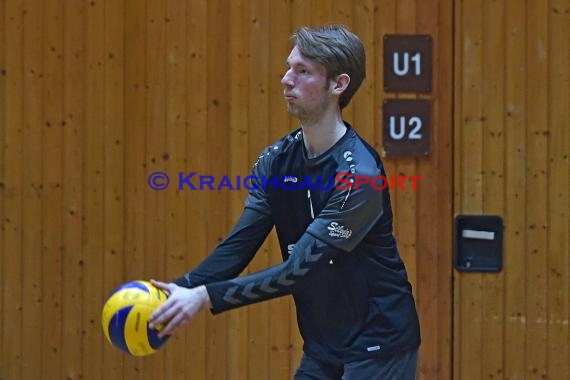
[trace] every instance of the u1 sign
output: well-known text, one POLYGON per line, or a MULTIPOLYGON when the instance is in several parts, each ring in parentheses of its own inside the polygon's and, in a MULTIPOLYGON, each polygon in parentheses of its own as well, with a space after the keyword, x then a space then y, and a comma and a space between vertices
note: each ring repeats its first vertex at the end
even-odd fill
POLYGON ((432 38, 428 35, 384 35, 384 51, 383 55, 384 67, 384 88, 385 92, 405 92, 426 93, 431 92, 432 86, 432 38))

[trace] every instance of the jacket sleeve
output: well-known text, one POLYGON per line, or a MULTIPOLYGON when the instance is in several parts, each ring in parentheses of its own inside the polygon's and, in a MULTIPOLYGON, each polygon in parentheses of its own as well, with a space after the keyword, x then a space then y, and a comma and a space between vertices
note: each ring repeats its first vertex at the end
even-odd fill
POLYGON ((273 221, 270 215, 258 211, 250 208, 245 208, 240 218, 230 233, 212 252, 201 264, 191 271, 173 281, 177 285, 190 288, 214 282, 223 281, 238 276, 250 262, 259 248, 263 243, 273 226, 273 221))
POLYGON ((315 238, 309 234, 305 232, 296 244, 288 260, 278 265, 269 268, 265 270, 231 280, 205 285, 212 304, 212 312, 215 314, 235 308, 263 301, 292 293, 302 289, 308 277, 315 268, 335 257, 341 251, 315 238))

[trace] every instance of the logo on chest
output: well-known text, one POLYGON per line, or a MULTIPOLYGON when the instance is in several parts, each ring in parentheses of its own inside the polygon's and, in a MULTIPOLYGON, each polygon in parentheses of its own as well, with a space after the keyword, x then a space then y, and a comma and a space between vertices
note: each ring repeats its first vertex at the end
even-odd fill
POLYGON ((298 182, 298 178, 294 176, 287 175, 283 177, 283 183, 296 183, 298 182))
POLYGON ((346 239, 350 238, 352 234, 352 230, 345 227, 345 226, 341 225, 337 222, 331 222, 327 228, 329 231, 329 236, 337 238, 342 238, 346 239))

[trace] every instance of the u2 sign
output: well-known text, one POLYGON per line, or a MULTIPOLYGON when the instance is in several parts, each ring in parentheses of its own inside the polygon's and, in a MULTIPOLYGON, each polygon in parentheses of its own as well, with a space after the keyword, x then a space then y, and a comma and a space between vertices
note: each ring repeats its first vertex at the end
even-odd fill
POLYGON ((383 146, 385 155, 393 157, 415 156, 415 157, 428 155, 430 150, 431 130, 431 101, 424 99, 385 99, 383 105, 383 146))

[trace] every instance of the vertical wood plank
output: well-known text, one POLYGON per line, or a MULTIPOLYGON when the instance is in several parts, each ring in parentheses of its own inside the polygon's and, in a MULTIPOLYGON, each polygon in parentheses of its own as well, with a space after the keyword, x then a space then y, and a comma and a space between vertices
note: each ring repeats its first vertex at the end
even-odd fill
MULTIPOLYGON (((84 227, 83 234, 85 238, 84 243, 84 282, 85 286, 83 296, 83 334, 85 351, 82 359, 85 379, 100 379, 104 377, 101 368, 103 361, 103 351, 100 326, 101 310, 104 300, 104 293, 100 290, 105 288, 103 284, 104 218, 104 185, 103 181, 104 159, 104 129, 100 126, 104 125, 104 35, 103 31, 104 19, 104 2, 90 2, 86 10, 87 15, 86 24, 86 64, 85 83, 86 87, 85 106, 84 161, 85 165, 83 171, 84 227)), ((113 289, 109 288, 107 293, 113 289)))
MULTIPOLYGON (((464 59, 463 54, 463 41, 465 37, 464 29, 464 21, 463 2, 455 5, 453 17, 454 17, 455 31, 453 37, 454 52, 453 56, 454 64, 453 69, 455 81, 453 95, 453 123, 454 127, 453 134, 453 187, 454 191, 453 196, 453 212, 455 217, 462 210, 459 206, 459 211, 455 211, 460 202, 462 196, 461 177, 454 173, 461 173, 463 169, 462 162, 456 154, 455 146, 462 140, 462 124, 463 106, 461 96, 464 92, 463 70, 464 59)), ((453 354, 452 361, 452 379, 460 379, 461 338, 459 340, 459 333, 461 326, 461 319, 460 304, 458 301, 460 293, 460 284, 461 280, 457 277, 457 273, 454 271, 452 276, 453 280, 453 293, 452 350, 453 354)))
MULTIPOLYGON (((283 95, 283 88, 280 81, 286 67, 284 63, 291 49, 289 38, 291 33, 290 26, 291 13, 289 3, 284 0, 271 2, 268 16, 269 28, 268 33, 271 39, 268 51, 268 106, 269 114, 267 124, 271 126, 269 132, 269 140, 274 141, 289 133, 289 116, 287 112, 283 95)), ((269 302, 269 326, 270 344, 267 349, 269 350, 269 380, 287 380, 292 378, 295 367, 291 366, 291 357, 290 343, 291 339, 290 312, 293 301, 292 296, 278 298, 269 302)), ((280 246, 274 230, 269 236, 270 255, 269 260, 270 265, 275 265, 283 261, 280 246)))
POLYGON ((62 378, 72 380, 83 378, 82 358, 85 349, 82 339, 82 316, 81 302, 85 285, 83 278, 84 271, 82 242, 83 238, 82 223, 82 204, 83 138, 85 118, 85 84, 85 2, 78 2, 64 6, 64 88, 63 119, 65 123, 63 131, 63 173, 64 181, 62 189, 63 193, 63 244, 64 248, 63 277, 64 281, 63 292, 63 324, 62 328, 63 338, 62 355, 63 359, 62 378))
POLYGON ((548 42, 547 31, 548 0, 527 2, 527 14, 532 16, 527 18, 527 85, 526 89, 527 101, 527 141, 528 147, 527 176, 527 193, 532 195, 532 199, 528 199, 526 206, 528 213, 526 232, 527 239, 526 250, 527 280, 526 284, 527 304, 527 338, 526 342, 527 352, 527 379, 540 379, 547 376, 547 360, 546 355, 547 337, 544 323, 547 319, 547 270, 546 266, 548 249, 547 234, 547 208, 540 202, 536 202, 537 199, 548 199, 546 170, 547 164, 547 129, 548 121, 547 108, 548 96, 546 83, 548 78, 547 71, 548 64, 547 53, 548 42))
MULTIPOLYGON (((461 107, 462 113, 457 116, 461 131, 461 135, 455 140, 456 146, 455 152, 457 159, 461 161, 461 167, 455 172, 471 174, 460 178, 459 188, 461 192, 454 204, 459 205, 463 213, 482 213, 482 116, 482 85, 483 81, 482 64, 482 4, 480 0, 471 0, 463 3, 461 10, 462 16, 463 33, 461 50, 457 53, 461 55, 463 86, 460 96, 461 107)), ((470 273, 457 277, 455 300, 458 312, 457 317, 460 322, 455 332, 459 344, 456 361, 457 379, 481 378, 481 362, 471 358, 480 358, 482 354, 482 318, 481 314, 482 292, 482 275, 477 273, 470 273)))
POLYGON ((439 192, 441 201, 438 208, 437 215, 441 217, 442 225, 438 232, 438 251, 442 250, 442 254, 438 256, 438 277, 439 287, 438 296, 440 307, 438 314, 439 369, 439 378, 452 378, 453 349, 452 345, 453 331, 453 307, 452 288, 453 284, 452 249, 452 240, 448 237, 453 235, 453 201, 453 89, 454 85, 453 68, 453 1, 449 0, 442 3, 438 2, 440 18, 437 25, 438 45, 437 71, 434 75, 437 79, 435 83, 439 101, 434 112, 438 121, 444 125, 449 125, 445 133, 437 131, 435 135, 438 143, 438 157, 434 169, 438 171, 441 186, 439 192))
MULTIPOLYGON (((125 96, 124 105, 124 160, 125 180, 124 185, 125 207, 124 246, 123 259, 125 263, 124 272, 124 281, 128 281, 143 278, 151 277, 152 271, 145 272, 144 263, 145 243, 145 193, 148 187, 147 179, 150 174, 146 167, 145 155, 146 137, 144 127, 146 123, 147 112, 145 98, 147 84, 146 79, 146 37, 147 33, 146 16, 146 3, 138 0, 125 0, 124 23, 125 27, 124 48, 125 59, 124 64, 124 92, 125 96)), ((123 379, 142 379, 144 374, 143 367, 143 361, 132 358, 124 359, 123 370, 123 379)), ((120 284, 114 284, 108 287, 109 292, 120 284)))
MULTIPOLYGON (((171 186, 166 191, 166 230, 165 253, 166 257, 165 270, 167 279, 174 278, 180 274, 182 270, 187 269, 186 221, 187 220, 186 207, 187 191, 178 191, 176 184, 176 173, 187 171, 186 158, 186 104, 188 91, 186 87, 186 65, 187 61, 186 44, 186 22, 187 3, 169 0, 166 4, 166 79, 166 150, 164 158, 166 162, 166 173, 171 177, 171 186)), ((174 379, 179 378, 190 378, 191 372, 187 371, 186 355, 187 345, 192 344, 192 340, 187 340, 185 332, 173 335, 164 349, 164 378, 174 379)))
POLYGON ((569 220, 570 204, 568 193, 570 172, 568 152, 570 152, 570 136, 568 125, 570 118, 570 41, 570 0, 552 0, 548 17, 549 54, 548 61, 548 107, 549 123, 548 200, 548 239, 549 245, 547 266, 548 286, 547 290, 549 307, 547 332, 548 336, 547 365, 549 378, 570 378, 569 349, 570 338, 568 322, 570 294, 569 290, 570 252, 569 236, 570 226, 569 220))
POLYGON ((432 76, 433 84, 431 93, 433 122, 432 135, 432 151, 428 157, 418 160, 417 166, 418 174, 422 176, 420 180, 421 190, 416 191, 418 212, 416 217, 417 233, 416 254, 417 259, 416 298, 421 324, 422 344, 418 372, 418 379, 444 379, 451 378, 451 329, 452 323, 451 274, 451 259, 452 213, 452 90, 452 45, 453 37, 448 31, 452 30, 452 8, 451 1, 430 0, 416 3, 417 33, 431 35, 433 46, 433 71, 432 76), (423 223, 427 220, 441 220, 439 224, 423 223), (433 185, 427 183, 431 179, 436 179, 433 185))
MULTIPOLYGON (((503 66, 496 63, 505 61, 503 37, 504 33, 504 8, 502 3, 486 0, 483 4, 484 29, 483 34, 483 60, 484 82, 482 87, 483 95, 483 166, 482 173, 484 177, 483 194, 485 215, 502 215, 504 210, 504 162, 503 158, 504 136, 504 75, 503 66)), ((482 376, 486 378, 502 377, 503 371, 503 322, 504 318, 503 291, 504 276, 502 272, 497 274, 486 274, 483 279, 482 329, 482 376)))
POLYGON ((24 100, 23 157, 22 171, 26 174, 23 187, 23 204, 22 215, 24 228, 22 230, 22 265, 26 268, 26 275, 29 280, 22 282, 24 292, 22 322, 22 377, 41 379, 41 360, 43 347, 40 341, 42 334, 42 306, 45 300, 42 296, 42 266, 38 264, 42 254, 42 206, 43 202, 42 159, 42 131, 45 127, 45 122, 42 118, 44 70, 43 65, 43 35, 42 24, 43 8, 42 4, 28 2, 24 2, 24 38, 23 42, 24 58, 24 100))
MULTIPOLYGON (((229 178, 233 183, 238 176, 242 178, 247 177, 250 167, 248 153, 249 99, 248 95, 249 81, 248 71, 249 67, 249 45, 250 11, 249 1, 240 0, 231 2, 230 11, 230 27, 228 79, 229 83, 229 152, 229 178)), ((248 323, 248 309, 242 308, 228 313, 228 379, 237 379, 248 378, 248 340, 249 336, 248 323)), ((229 221, 231 226, 235 223, 243 211, 243 207, 246 191, 234 189, 229 191, 229 221)))
POLYGON ((526 62, 525 51, 526 29, 526 10, 518 1, 508 0, 505 5, 505 39, 505 94, 506 114, 505 123, 506 139, 505 154, 506 158, 505 177, 505 187, 508 192, 505 202, 505 291, 505 347, 517 347, 517 349, 506 349, 504 356, 504 375, 506 379, 524 378, 526 351, 526 294, 525 289, 526 275, 524 261, 516 253, 525 251, 526 237, 526 172, 525 168, 527 152, 526 141, 526 112, 526 62))
MULTIPOLYGON (((165 145, 166 141, 165 130, 165 97, 166 93, 165 80, 165 59, 166 55, 165 46, 166 12, 165 2, 146 1, 147 12, 146 67, 146 102, 147 116, 145 125, 146 143, 145 159, 147 175, 152 173, 165 171, 165 145)), ((158 191, 147 187, 145 193, 144 275, 156 278, 164 278, 165 253, 165 191, 158 191)), ((148 380, 159 378, 164 375, 164 349, 143 360, 144 378, 148 380)))
MULTIPOLYGON (((437 23, 437 33, 437 57, 436 64, 438 69, 434 72, 434 89, 438 99, 434 111, 435 119, 443 125, 449 126, 444 132, 438 129, 434 136, 437 142, 437 160, 433 168, 438 173, 440 202, 436 214, 442 222, 437 234, 438 242, 437 251, 433 253, 438 257, 438 291, 437 295, 439 304, 438 317, 438 347, 439 351, 438 364, 438 378, 452 378, 453 349, 452 344, 453 330, 453 293, 452 240, 448 238, 453 235, 453 226, 452 222, 453 210, 453 88, 455 83, 453 75, 453 0, 448 0, 443 2, 437 1, 433 8, 438 8, 440 16, 437 23)), ((419 11, 425 16, 431 13, 419 11)), ((426 278, 426 282, 432 281, 426 278)))
MULTIPOLYGON (((251 25, 250 30, 250 55, 249 68, 249 121, 250 163, 255 162, 262 149, 273 142, 269 140, 269 112, 268 108, 269 74, 269 57, 267 53, 270 47, 269 24, 269 5, 267 1, 251 1, 250 14, 251 25)), ((270 375, 269 360, 269 353, 267 349, 270 345, 269 336, 269 302, 264 302, 249 307, 248 314, 249 320, 248 373, 248 378, 257 379, 269 379, 270 375)), ((249 271, 254 272, 265 269, 270 265, 269 256, 270 243, 266 241, 262 246, 254 259, 249 266, 249 271)))
MULTIPOLYGON (((186 88, 191 92, 186 101, 187 116, 186 120, 187 136, 186 143, 187 147, 188 172, 207 170, 207 150, 208 140, 207 136, 208 80, 206 67, 208 62, 208 28, 207 0, 189 1, 187 9, 187 51, 188 59, 186 88)), ((206 191, 196 191, 188 195, 187 209, 188 221, 187 225, 188 249, 186 256, 187 266, 182 270, 185 272, 194 267, 202 261, 211 246, 208 242, 208 195, 206 191)), ((191 373, 191 380, 207 379, 207 353, 209 345, 207 341, 207 322, 212 317, 202 312, 189 326, 187 334, 187 340, 193 343, 187 345, 186 356, 188 364, 187 372, 191 373)))
MULTIPOLYGON (((5 207, 3 201, 6 197, 4 180, 5 180, 4 170, 6 159, 4 154, 5 150, 6 112, 6 93, 7 85, 6 76, 7 72, 6 67, 7 44, 5 32, 0 37, 0 247, 5 248, 4 242, 5 236, 5 215, 4 211, 5 207)), ((7 366, 5 360, 2 356, 4 353, 4 322, 5 318, 4 311, 4 292, 0 290, 0 368, 3 373, 7 366)), ((6 0, 0 0, 0 30, 6 30, 6 0)), ((4 274, 4 259, 0 256, 0 273, 4 274)), ((3 281, 0 279, 0 284, 3 288, 3 281)))
MULTIPOLYGON (((124 254, 123 250, 124 232, 124 214, 123 210, 124 200, 124 182, 125 174, 123 165, 124 155, 124 141, 123 130, 124 116, 123 95, 124 83, 123 73, 124 61, 124 48, 123 44, 124 28, 124 0, 105 0, 104 5, 104 52, 103 56, 104 78, 104 125, 104 154, 103 189, 104 194, 103 213, 104 224, 103 229, 103 283, 106 289, 118 286, 125 281, 123 273, 124 254)), ((106 344, 103 351, 104 374, 112 378, 121 378, 123 371, 123 360, 126 356, 114 347, 106 344)))
MULTIPOLYGON (((62 364, 61 348, 62 328, 61 320, 62 290, 62 193, 63 125, 63 64, 63 2, 59 0, 49 0, 44 3, 43 16, 43 32, 44 36, 43 53, 44 76, 43 97, 43 114, 44 128, 42 134, 42 221, 42 270, 44 274, 42 278, 42 323, 50 328, 42 328, 42 348, 41 369, 44 380, 61 377, 60 369, 62 364)), ((99 332, 96 323, 94 328, 99 332)))
POLYGON ((5 379, 17 379, 21 378, 22 359, 21 355, 22 309, 22 285, 20 275, 22 268, 21 260, 22 248, 21 234, 22 228, 22 180, 23 139, 22 135, 23 115, 23 75, 22 48, 23 36, 22 5, 21 1, 7 0, 6 7, 6 32, 5 37, 6 45, 6 62, 5 123, 6 129, 2 131, 5 144, 3 148, 5 158, 3 172, 4 176, 3 184, 4 217, 2 221, 3 231, 3 270, 2 281, 3 303, 3 320, 10 322, 10 327, 2 331, 2 361, 5 369, 3 375, 5 379))
MULTIPOLYGON (((207 84, 207 134, 208 148, 206 153, 207 161, 206 165, 199 167, 206 169, 215 178, 220 178, 228 171, 228 135, 227 131, 228 119, 228 86, 227 65, 228 53, 226 48, 228 40, 229 11, 224 0, 214 0, 207 3, 207 59, 206 74, 208 79, 207 84)), ((227 312, 222 314, 210 319, 208 325, 207 345, 209 348, 207 352, 207 379, 227 379, 227 312)), ((207 190, 209 199, 207 210, 211 222, 208 226, 207 233, 207 241, 211 247, 220 242, 227 233, 228 219, 226 210, 228 203, 228 193, 207 190)))

